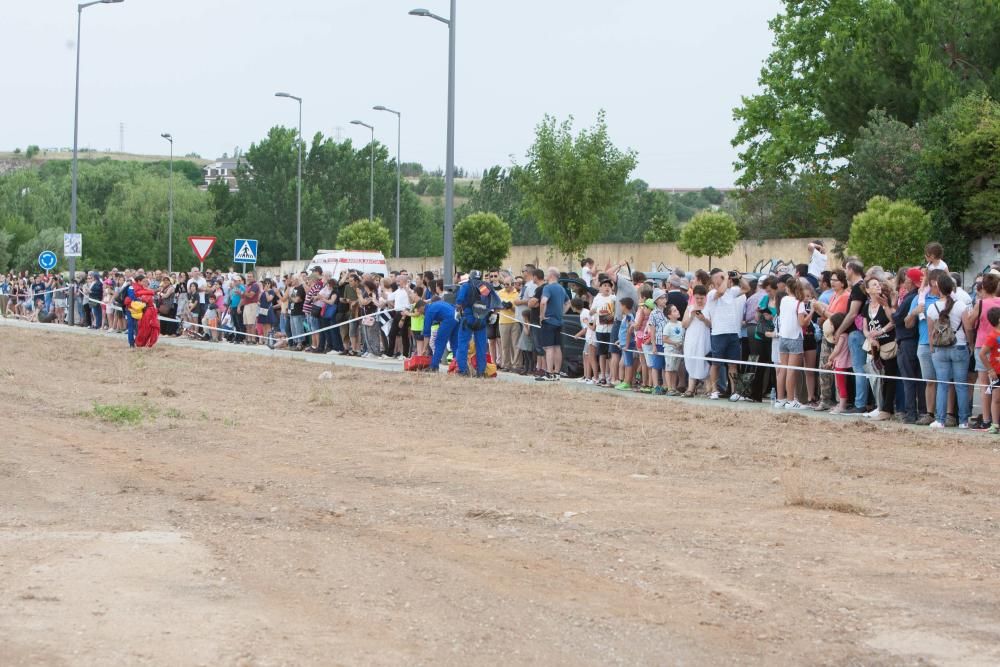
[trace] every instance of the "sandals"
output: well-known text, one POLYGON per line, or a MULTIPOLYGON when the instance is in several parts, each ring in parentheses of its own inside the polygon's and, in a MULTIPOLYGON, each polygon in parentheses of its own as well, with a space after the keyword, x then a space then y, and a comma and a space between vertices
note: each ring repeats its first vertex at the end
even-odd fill
POLYGON ((682 394, 679 395, 683 398, 692 398, 694 397, 694 393, 690 391, 687 391, 682 394))

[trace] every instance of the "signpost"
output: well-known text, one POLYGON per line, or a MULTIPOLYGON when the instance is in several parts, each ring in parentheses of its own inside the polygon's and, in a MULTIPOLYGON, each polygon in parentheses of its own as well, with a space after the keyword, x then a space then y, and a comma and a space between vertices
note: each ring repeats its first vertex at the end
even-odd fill
POLYGON ((73 257, 77 258, 82 256, 82 234, 76 233, 64 233, 64 249, 63 254, 65 258, 73 257))
POLYGON ((54 252, 46 250, 46 251, 41 252, 38 258, 38 265, 47 273, 55 267, 57 263, 57 257, 54 252))
POLYGON ((246 273, 246 264, 256 264, 258 255, 258 241, 250 239, 235 239, 233 259, 234 263, 239 263, 243 265, 243 272, 246 273))
POLYGON ((199 236, 189 236, 188 241, 199 260, 202 273, 204 270, 204 261, 214 247, 217 237, 199 236))

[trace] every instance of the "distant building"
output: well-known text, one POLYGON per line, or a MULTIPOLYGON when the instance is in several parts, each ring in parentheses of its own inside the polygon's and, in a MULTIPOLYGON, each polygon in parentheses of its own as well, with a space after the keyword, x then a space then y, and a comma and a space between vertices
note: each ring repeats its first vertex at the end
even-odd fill
POLYGON ((225 154, 220 158, 204 167, 203 166, 204 180, 203 190, 219 180, 224 180, 227 184, 231 192, 238 191, 238 186, 236 176, 237 170, 240 164, 240 157, 229 158, 225 154))

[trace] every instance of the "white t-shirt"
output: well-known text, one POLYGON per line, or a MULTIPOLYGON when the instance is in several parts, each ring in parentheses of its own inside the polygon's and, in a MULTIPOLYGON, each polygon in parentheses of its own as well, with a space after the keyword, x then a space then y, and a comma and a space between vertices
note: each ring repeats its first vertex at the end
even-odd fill
POLYGON ((591 310, 584 308, 580 314, 580 320, 582 327, 586 328, 585 335, 585 341, 590 344, 596 344, 597 341, 594 327, 589 326, 591 322, 591 310))
POLYGON ((961 287, 956 287, 954 292, 952 295, 955 300, 963 302, 967 307, 971 306, 973 301, 972 297, 961 287))
POLYGON ((741 327, 743 312, 746 300, 739 287, 734 287, 726 289, 722 296, 717 298, 717 293, 714 289, 708 293, 707 309, 710 314, 712 335, 733 334, 739 334, 741 327))
POLYGON ((398 289, 392 293, 391 298, 393 305, 393 309, 400 312, 407 310, 410 304, 408 292, 404 289, 398 289))
POLYGON ((778 333, 780 338, 789 339, 801 339, 803 335, 802 327, 799 323, 798 315, 805 313, 805 305, 794 297, 789 295, 782 298, 780 304, 778 328, 778 333))
POLYGON ((948 266, 942 258, 935 263, 928 263, 927 268, 927 273, 934 270, 939 270, 943 271, 947 273, 949 271, 948 266))
POLYGON ((592 270, 588 267, 582 267, 580 273, 581 278, 585 283, 587 287, 590 287, 592 282, 593 276, 592 270))
POLYGON ((612 331, 613 323, 606 324, 602 324, 599 317, 602 312, 614 314, 616 299, 614 295, 605 296, 601 294, 597 294, 593 299, 590 309, 593 315, 597 333, 609 333, 612 331))
POLYGON ((810 260, 808 267, 808 273, 818 278, 826 268, 828 259, 826 254, 821 253, 818 249, 814 248, 810 260))
MULTIPOLYGON (((953 298, 955 303, 949 312, 949 319, 956 334, 956 345, 967 345, 967 338, 962 323, 962 318, 964 314, 968 309, 968 305, 961 301, 953 298)), ((928 327, 933 328, 935 323, 940 318, 940 314, 947 306, 946 301, 943 297, 930 306, 927 310, 928 327)))

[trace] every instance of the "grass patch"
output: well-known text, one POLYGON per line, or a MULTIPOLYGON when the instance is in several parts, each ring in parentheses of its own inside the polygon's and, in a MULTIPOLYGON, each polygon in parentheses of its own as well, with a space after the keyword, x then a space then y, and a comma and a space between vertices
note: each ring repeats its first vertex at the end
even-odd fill
POLYGON ((134 425, 140 423, 145 418, 147 410, 137 406, 121 405, 94 404, 92 414, 103 421, 119 425, 134 425))
POLYGON ((180 410, 175 408, 168 408, 164 413, 166 417, 174 419, 178 419, 182 417, 182 414, 180 410))

